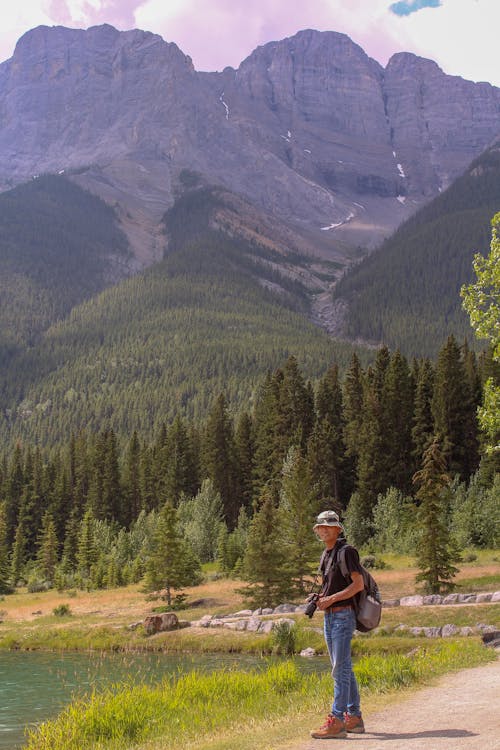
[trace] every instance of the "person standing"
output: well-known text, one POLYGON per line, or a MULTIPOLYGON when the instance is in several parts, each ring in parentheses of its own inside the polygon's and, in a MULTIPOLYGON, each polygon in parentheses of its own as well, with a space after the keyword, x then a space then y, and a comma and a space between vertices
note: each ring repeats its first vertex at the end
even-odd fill
POLYGON ((332 707, 324 725, 317 730, 311 731, 311 737, 319 739, 345 738, 348 733, 363 733, 365 729, 361 713, 359 690, 352 667, 351 642, 356 625, 353 597, 364 588, 362 570, 357 550, 345 541, 344 530, 337 513, 330 509, 319 514, 313 529, 325 546, 320 565, 322 577, 322 585, 317 604, 319 609, 324 612, 324 634, 332 666, 332 673, 334 684, 334 695, 332 707), (349 578, 342 576, 339 561, 339 552, 346 544, 345 562, 349 578))

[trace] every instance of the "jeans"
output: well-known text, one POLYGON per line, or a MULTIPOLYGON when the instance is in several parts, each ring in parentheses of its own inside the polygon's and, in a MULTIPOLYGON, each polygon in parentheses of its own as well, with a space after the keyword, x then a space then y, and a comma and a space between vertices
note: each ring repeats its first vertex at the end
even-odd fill
POLYGON ((354 609, 346 609, 336 612, 326 612, 324 618, 324 632, 332 666, 332 674, 334 682, 334 697, 331 714, 343 720, 345 711, 354 716, 361 716, 359 689, 352 669, 351 648, 351 642, 356 624, 354 609))

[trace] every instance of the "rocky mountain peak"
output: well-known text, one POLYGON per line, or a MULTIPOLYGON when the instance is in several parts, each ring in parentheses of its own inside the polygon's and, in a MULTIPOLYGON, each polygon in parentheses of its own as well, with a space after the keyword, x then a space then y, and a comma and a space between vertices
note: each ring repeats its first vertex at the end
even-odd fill
POLYGON ((4 189, 42 172, 63 172, 120 209, 136 251, 147 260, 156 257, 146 246, 158 229, 160 218, 183 189, 181 175, 192 172, 200 176, 200 184, 218 185, 241 196, 309 237, 311 243, 336 248, 340 241, 372 248, 426 199, 434 195, 466 167, 500 133, 500 89, 446 75, 434 62, 403 52, 392 57, 385 70, 345 34, 304 30, 289 38, 260 46, 235 70, 228 68, 221 73, 196 73, 191 60, 177 46, 152 33, 138 30, 120 32, 108 25, 81 30, 41 26, 21 37, 12 58, 0 66, 0 185, 4 189))

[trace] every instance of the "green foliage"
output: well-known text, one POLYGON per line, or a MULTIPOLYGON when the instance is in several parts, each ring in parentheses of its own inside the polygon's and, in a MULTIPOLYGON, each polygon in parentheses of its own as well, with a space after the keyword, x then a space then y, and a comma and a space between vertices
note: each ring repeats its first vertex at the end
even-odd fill
MULTIPOLYGON (((494 360, 500 363, 500 213, 496 213, 491 222, 492 226, 492 236, 489 254, 486 258, 479 254, 474 257, 473 266, 476 277, 476 282, 462 288, 463 305, 470 317, 471 324, 479 338, 488 339, 491 345, 494 360)), ((488 438, 490 450, 500 450, 499 444, 500 436, 500 385, 493 377, 488 379, 485 388, 483 406, 479 413, 480 423, 488 438)))
POLYGON ((409 219, 375 252, 366 258, 339 282, 334 293, 335 298, 346 298, 349 303, 347 334, 354 340, 358 338, 378 342, 383 341, 393 348, 399 347, 406 355, 435 356, 443 339, 451 332, 461 340, 472 335, 467 318, 460 306, 459 289, 472 280, 471 265, 474 249, 487 247, 490 218, 497 210, 500 200, 500 151, 494 146, 477 159, 463 176, 459 178, 443 193, 409 219))
POLYGON ((468 486, 462 483, 455 487, 452 497, 450 529, 452 537, 460 548, 469 547, 498 548, 500 544, 500 475, 496 475, 492 486, 483 486, 479 472, 472 479, 468 486))
POLYGON ((450 479, 446 473, 446 462, 439 446, 439 442, 436 437, 424 454, 421 468, 414 476, 413 480, 418 489, 415 496, 419 502, 418 517, 420 533, 417 546, 417 562, 420 572, 416 577, 416 582, 423 582, 427 592, 435 594, 453 587, 451 582, 458 570, 453 563, 459 560, 459 556, 450 543, 445 513, 446 509, 446 500, 450 479))
POLYGON ((109 282, 112 272, 111 260, 127 260, 129 253, 126 238, 117 227, 114 211, 101 200, 80 188, 74 183, 62 176, 43 175, 35 180, 0 195, 0 295, 2 302, 0 313, 0 354, 12 352, 21 345, 35 343, 42 332, 69 312, 72 307, 102 290, 109 282))
POLYGON ((274 652, 283 655, 292 655, 296 652, 297 634, 297 625, 284 621, 279 621, 273 625, 272 634, 274 652))
POLYGON ((152 553, 147 562, 147 572, 146 585, 149 590, 165 588, 167 604, 172 605, 172 590, 199 583, 201 579, 201 571, 200 564, 188 542, 183 537, 178 526, 177 511, 168 501, 161 509, 153 539, 153 546, 152 553))
POLYGON ((185 536, 189 541, 202 563, 211 562, 217 558, 217 547, 223 523, 223 506, 221 496, 215 490, 211 479, 205 479, 197 495, 192 499, 186 499, 181 502, 178 509, 179 522, 185 536))
POLYGON ((70 606, 66 604, 60 604, 54 608, 52 612, 54 616, 59 617, 64 617, 69 616, 72 614, 70 606))
POLYGON ((398 489, 391 487, 384 493, 379 495, 373 511, 373 537, 370 541, 371 546, 378 551, 396 552, 403 554, 414 554, 418 533, 417 529, 415 507, 411 498, 406 496, 398 489))

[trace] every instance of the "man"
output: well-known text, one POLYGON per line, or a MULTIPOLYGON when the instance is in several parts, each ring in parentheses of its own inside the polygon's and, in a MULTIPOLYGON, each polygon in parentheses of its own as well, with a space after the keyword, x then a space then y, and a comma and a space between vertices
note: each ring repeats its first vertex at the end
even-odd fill
POLYGON ((355 613, 353 607, 353 596, 365 588, 357 550, 349 545, 345 551, 345 563, 350 577, 345 579, 341 572, 338 557, 340 549, 346 545, 343 528, 338 515, 330 509, 319 514, 313 529, 325 546, 320 567, 323 578, 323 583, 318 602, 318 608, 324 612, 324 633, 333 669, 334 691, 333 705, 325 723, 320 729, 311 732, 312 738, 323 739, 345 738, 348 733, 361 733, 365 731, 361 714, 359 690, 352 667, 351 650, 351 641, 356 625, 355 613))

